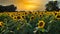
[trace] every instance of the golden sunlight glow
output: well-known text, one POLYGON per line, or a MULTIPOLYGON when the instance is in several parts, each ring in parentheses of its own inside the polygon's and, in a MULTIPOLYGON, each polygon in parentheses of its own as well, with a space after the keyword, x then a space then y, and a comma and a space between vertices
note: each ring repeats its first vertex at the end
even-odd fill
POLYGON ((15 2, 16 6, 17 6, 18 10, 37 10, 37 9, 39 6, 40 2, 37 0, 19 0, 15 2))
POLYGON ((25 10, 33 10, 37 9, 37 6, 33 4, 26 4, 25 6, 25 10))
POLYGON ((43 7, 45 10, 45 3, 43 3, 47 1, 45 0, 15 0, 14 3, 16 5, 18 9, 16 10, 43 10, 43 7))

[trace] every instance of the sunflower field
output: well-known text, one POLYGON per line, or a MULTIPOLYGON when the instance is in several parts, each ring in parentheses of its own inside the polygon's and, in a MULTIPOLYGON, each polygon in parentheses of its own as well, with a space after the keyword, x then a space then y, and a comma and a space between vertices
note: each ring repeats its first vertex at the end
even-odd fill
POLYGON ((28 11, 30 12, 6 12, 0 13, 0 34, 60 34, 60 12, 40 12, 36 11, 38 12, 34 11, 36 12, 32 11, 34 12, 28 11))

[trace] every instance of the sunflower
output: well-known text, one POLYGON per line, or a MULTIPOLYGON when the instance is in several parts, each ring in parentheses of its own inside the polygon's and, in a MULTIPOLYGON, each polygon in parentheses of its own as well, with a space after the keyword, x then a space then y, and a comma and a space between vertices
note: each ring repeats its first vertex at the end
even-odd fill
POLYGON ((24 13, 26 17, 29 13, 27 12, 26 12, 24 13))
POLYGON ((38 16, 38 17, 42 17, 44 15, 41 14, 39 15, 38 16))
POLYGON ((53 14, 51 13, 53 12, 47 12, 44 14, 49 15, 53 14))
POLYGON ((1 20, 0 22, 0 27, 4 26, 3 25, 3 22, 1 20))
POLYGON ((15 15, 13 14, 9 14, 11 15, 7 15, 9 16, 14 19, 15 19, 15 15))
POLYGON ((29 14, 32 14, 34 12, 30 11, 29 10, 29 14))
POLYGON ((17 12, 18 15, 24 15, 24 12, 17 12))
POLYGON ((14 15, 13 20, 21 20, 21 16, 15 16, 14 15))
POLYGON ((15 17, 18 19, 21 19, 21 17, 19 16, 15 17))
POLYGON ((42 12, 38 12, 38 14, 42 14, 42 12))
POLYGON ((45 24, 45 23, 42 19, 40 22, 39 20, 38 27, 39 28, 44 28, 45 24))
POLYGON ((33 20, 34 18, 34 16, 32 16, 31 15, 30 20, 33 20))
POLYGON ((58 13, 59 15, 59 12, 54 12, 55 17, 58 13))
POLYGON ((38 13, 39 12, 35 11, 34 10, 33 15, 37 15, 38 13))
POLYGON ((52 15, 55 15, 55 12, 52 12, 52 15))
POLYGON ((57 15, 57 13, 54 13, 54 15, 57 15))
POLYGON ((38 16, 45 14, 45 12, 38 12, 38 16))
POLYGON ((6 13, 8 16, 13 17, 14 13, 6 13))
POLYGON ((25 12, 22 12, 22 15, 25 15, 25 12))
POLYGON ((24 20, 25 16, 21 16, 23 15, 15 17, 18 19, 16 20, 24 20))
POLYGON ((13 18, 13 20, 17 20, 17 16, 11 17, 13 18))
POLYGON ((44 16, 46 14, 43 12, 39 13, 38 16, 39 18, 44 16))
POLYGON ((58 14, 54 17, 56 17, 56 19, 60 19, 60 14, 58 14))

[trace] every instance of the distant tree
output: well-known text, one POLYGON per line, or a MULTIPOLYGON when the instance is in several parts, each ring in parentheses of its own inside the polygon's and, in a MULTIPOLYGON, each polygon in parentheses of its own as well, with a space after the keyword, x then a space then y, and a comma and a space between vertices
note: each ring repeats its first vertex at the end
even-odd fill
POLYGON ((48 5, 47 3, 46 6, 46 10, 49 11, 59 11, 59 9, 57 1, 49 1, 48 5))
POLYGON ((17 8, 13 5, 5 6, 0 5, 0 12, 5 12, 3 11, 12 12, 16 11, 17 8))

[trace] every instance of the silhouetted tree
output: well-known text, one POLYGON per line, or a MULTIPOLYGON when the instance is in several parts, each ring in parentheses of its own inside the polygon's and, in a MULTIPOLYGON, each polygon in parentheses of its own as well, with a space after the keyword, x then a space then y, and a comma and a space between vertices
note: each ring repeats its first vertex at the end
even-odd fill
POLYGON ((57 1, 49 1, 48 5, 47 3, 46 6, 46 10, 49 11, 59 11, 59 9, 57 1))
POLYGON ((4 11, 8 12, 12 12, 16 11, 17 8, 13 5, 5 6, 0 5, 0 12, 4 12, 4 11))

